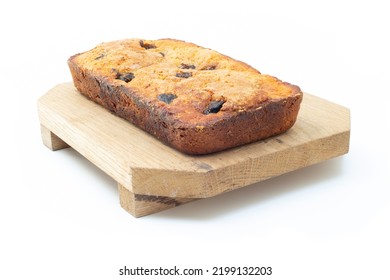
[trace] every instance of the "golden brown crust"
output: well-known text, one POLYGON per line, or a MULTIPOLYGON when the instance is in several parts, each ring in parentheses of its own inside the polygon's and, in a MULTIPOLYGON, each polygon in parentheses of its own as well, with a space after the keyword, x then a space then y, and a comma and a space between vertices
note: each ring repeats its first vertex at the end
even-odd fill
POLYGON ((134 39, 103 43, 91 51, 72 56, 68 61, 75 86, 82 94, 143 129, 169 145, 185 153, 192 154, 206 154, 249 143, 284 132, 295 123, 302 97, 299 87, 283 82, 269 75, 263 75, 255 69, 244 63, 205 48, 181 41, 169 39, 150 41, 134 39))

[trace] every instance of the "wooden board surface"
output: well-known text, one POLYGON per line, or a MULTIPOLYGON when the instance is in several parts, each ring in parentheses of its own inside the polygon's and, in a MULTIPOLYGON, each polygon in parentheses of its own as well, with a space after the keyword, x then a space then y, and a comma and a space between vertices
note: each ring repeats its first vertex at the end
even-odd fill
POLYGON ((248 145, 205 156, 191 156, 183 154, 167 146, 146 133, 79 94, 71 83, 64 83, 56 86, 38 100, 38 109, 42 130, 42 135, 46 142, 58 141, 53 144, 44 143, 53 149, 53 145, 63 148, 69 145, 117 181, 121 187, 133 194, 160 197, 183 198, 192 199, 209 197, 326 160, 347 153, 349 148, 350 122, 350 114, 347 108, 305 93, 297 121, 293 128, 284 134, 248 145))

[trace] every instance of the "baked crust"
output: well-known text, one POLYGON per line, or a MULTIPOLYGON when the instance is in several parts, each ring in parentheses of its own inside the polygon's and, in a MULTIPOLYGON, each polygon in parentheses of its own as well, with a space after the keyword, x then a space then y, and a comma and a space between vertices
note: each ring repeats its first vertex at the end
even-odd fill
POLYGON ((257 70, 246 64, 211 50, 189 43, 172 39, 152 40, 129 39, 101 44, 92 50, 72 56, 68 61, 74 84, 79 92, 121 117, 153 135, 160 140, 182 152, 189 154, 207 154, 250 143, 284 132, 293 126, 296 120, 302 98, 302 93, 299 87, 279 80, 274 77, 262 74, 257 70))

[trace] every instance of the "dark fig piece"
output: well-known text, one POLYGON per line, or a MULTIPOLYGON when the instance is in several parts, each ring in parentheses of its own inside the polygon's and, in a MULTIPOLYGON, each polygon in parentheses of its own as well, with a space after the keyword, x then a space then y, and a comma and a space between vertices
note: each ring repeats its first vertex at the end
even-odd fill
POLYGON ((147 43, 146 44, 143 40, 139 40, 141 41, 139 42, 141 47, 147 50, 149 49, 153 49, 157 47, 153 44, 147 43))
POLYGON ((217 66, 215 65, 208 65, 204 67, 200 70, 215 70, 217 66))
POLYGON ((120 73, 117 74, 116 79, 122 80, 123 81, 127 83, 131 81, 135 78, 135 75, 133 73, 129 72, 129 73, 120 74, 120 73))
POLYGON ((185 69, 195 69, 196 68, 195 65, 191 64, 189 64, 181 63, 180 67, 178 68, 185 69))
POLYGON ((159 100, 168 104, 169 104, 176 98, 178 97, 174 94, 170 93, 162 93, 164 94, 160 94, 157 96, 158 100, 159 100))
POLYGON ((104 55, 106 54, 102 54, 98 56, 94 59, 97 60, 98 60, 106 56, 104 55))
POLYGON ((222 101, 211 101, 207 107, 203 112, 204 114, 217 113, 219 112, 225 102, 226 101, 220 100, 222 101))
POLYGON ((192 77, 192 73, 190 72, 177 72, 176 75, 176 77, 183 78, 187 78, 192 77))

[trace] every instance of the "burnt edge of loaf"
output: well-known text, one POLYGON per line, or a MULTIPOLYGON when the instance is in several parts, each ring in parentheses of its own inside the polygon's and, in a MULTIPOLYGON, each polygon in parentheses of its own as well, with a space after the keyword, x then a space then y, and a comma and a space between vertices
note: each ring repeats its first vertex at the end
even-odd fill
POLYGON ((71 57, 68 61, 75 86, 80 93, 119 116, 129 121, 166 144, 186 154, 197 155, 208 154, 240 146, 270 137, 284 132, 293 126, 296 120, 302 98, 302 94, 297 86, 296 94, 284 99, 269 101, 265 101, 261 108, 234 113, 219 119, 207 126, 200 125, 191 125, 176 119, 166 111, 161 108, 151 106, 139 96, 137 92, 130 87, 112 85, 105 77, 95 77, 87 71, 83 71, 73 62, 71 57), (254 125, 254 120, 259 120, 262 125, 254 125))

